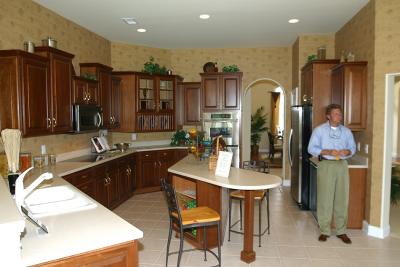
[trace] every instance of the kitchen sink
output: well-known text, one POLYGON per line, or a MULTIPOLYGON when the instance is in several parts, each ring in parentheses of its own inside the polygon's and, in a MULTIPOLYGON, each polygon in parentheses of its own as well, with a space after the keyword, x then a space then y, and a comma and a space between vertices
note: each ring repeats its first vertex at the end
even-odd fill
POLYGON ((91 200, 83 194, 79 192, 71 186, 65 185, 60 186, 56 186, 41 188, 34 190, 29 196, 25 198, 25 206, 28 211, 34 216, 38 218, 48 216, 80 211, 95 208, 97 205, 91 200))

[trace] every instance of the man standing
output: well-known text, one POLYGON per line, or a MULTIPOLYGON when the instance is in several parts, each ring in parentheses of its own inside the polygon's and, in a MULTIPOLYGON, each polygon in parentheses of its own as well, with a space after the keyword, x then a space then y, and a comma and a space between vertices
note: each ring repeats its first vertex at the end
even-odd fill
POLYGON ((356 147, 352 132, 346 127, 340 124, 342 119, 342 111, 340 105, 332 104, 327 107, 326 114, 328 121, 315 128, 312 134, 308 147, 308 152, 321 160, 318 165, 317 176, 317 214, 318 222, 321 234, 318 241, 326 241, 331 232, 331 227, 332 213, 334 213, 337 237, 347 244, 351 244, 351 240, 346 234, 346 230, 348 215, 349 181, 348 165, 345 159, 350 157, 355 153, 356 147))

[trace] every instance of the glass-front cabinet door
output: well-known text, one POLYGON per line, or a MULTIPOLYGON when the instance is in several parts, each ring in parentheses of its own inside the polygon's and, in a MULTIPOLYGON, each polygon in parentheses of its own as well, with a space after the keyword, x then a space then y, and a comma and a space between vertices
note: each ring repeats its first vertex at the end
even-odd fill
POLYGON ((159 82, 159 97, 158 110, 161 111, 169 111, 174 109, 174 79, 172 78, 168 78, 160 77, 159 82))
POLYGON ((154 78, 150 77, 149 78, 145 77, 139 77, 138 82, 139 86, 138 87, 138 99, 139 97, 138 106, 138 111, 154 111, 156 107, 155 104, 156 103, 155 98, 156 97, 155 88, 154 78))

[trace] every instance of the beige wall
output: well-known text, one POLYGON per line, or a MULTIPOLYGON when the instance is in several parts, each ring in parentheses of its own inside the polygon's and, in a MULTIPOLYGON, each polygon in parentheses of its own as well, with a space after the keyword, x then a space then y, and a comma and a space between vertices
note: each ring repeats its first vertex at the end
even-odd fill
MULTIPOLYGON (((77 73, 79 73, 79 62, 97 62, 108 65, 111 65, 111 45, 109 41, 102 37, 93 33, 74 23, 35 3, 29 0, 16 0, 10 1, 4 0, 0 0, 1 11, 0 18, 0 49, 23 49, 23 45, 24 41, 33 41, 38 47, 41 43, 41 40, 49 36, 55 38, 58 42, 58 48, 75 55, 73 62, 74 67, 77 73)), ((26 138, 22 139, 22 151, 30 151, 36 154, 40 152, 40 145, 43 144, 47 145, 48 151, 52 153, 61 153, 89 147, 90 137, 95 134, 66 135, 62 134, 42 137, 26 138)), ((0 141, 0 151, 4 150, 2 143, 0 141)))
POLYGON ((336 33, 336 54, 338 55, 341 50, 350 51, 356 55, 356 60, 368 60, 368 117, 367 130, 361 133, 355 135, 356 139, 361 142, 363 147, 365 143, 370 145, 369 154, 368 154, 370 165, 368 169, 367 179, 366 218, 371 225, 377 226, 381 226, 382 186, 384 128, 385 86, 385 74, 392 73, 400 71, 400 32, 397 30, 400 26, 400 22, 398 14, 400 7, 400 1, 394 0, 372 0, 362 9, 345 25, 336 33))
POLYGON ((162 66, 166 66, 169 70, 171 67, 171 60, 170 51, 166 49, 161 49, 128 44, 112 42, 111 47, 111 63, 114 70, 119 71, 143 71, 144 63, 148 61, 151 56, 154 57, 155 62, 162 66))

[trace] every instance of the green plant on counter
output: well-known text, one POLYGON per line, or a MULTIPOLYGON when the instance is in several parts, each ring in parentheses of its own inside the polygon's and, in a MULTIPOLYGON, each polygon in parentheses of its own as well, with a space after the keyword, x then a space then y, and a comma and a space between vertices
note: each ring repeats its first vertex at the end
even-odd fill
POLYGON ((400 200, 400 166, 395 166, 393 167, 392 168, 391 187, 391 196, 390 194, 391 204, 394 205, 398 205, 398 204, 400 200))
POLYGON ((222 70, 224 71, 222 72, 239 72, 240 70, 238 66, 234 64, 232 65, 224 66, 222 70))
POLYGON ((177 146, 178 145, 190 145, 192 142, 190 135, 187 131, 183 130, 177 130, 174 134, 171 139, 171 145, 177 146))
POLYGON ((82 76, 80 77, 82 77, 89 80, 97 81, 97 78, 95 74, 88 73, 84 73, 80 75, 82 76))
POLYGON ((309 55, 307 59, 308 62, 312 61, 317 59, 317 55, 313 54, 311 55, 309 55))
POLYGON ((166 75, 168 72, 167 68, 164 66, 161 67, 158 63, 155 63, 154 59, 155 58, 151 56, 148 62, 144 63, 144 69, 141 71, 151 74, 159 74, 166 75))

